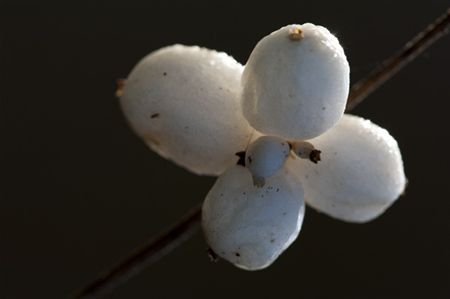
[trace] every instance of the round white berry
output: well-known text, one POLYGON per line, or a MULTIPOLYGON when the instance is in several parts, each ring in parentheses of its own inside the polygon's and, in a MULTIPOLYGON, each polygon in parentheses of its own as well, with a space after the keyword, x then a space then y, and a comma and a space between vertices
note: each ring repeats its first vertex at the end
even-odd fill
POLYGON ((290 25, 282 28, 265 37, 256 45, 246 65, 242 78, 242 103, 244 115, 253 127, 264 134, 280 136, 289 139, 307 139, 315 137, 323 133, 335 125, 341 117, 345 109, 349 88, 349 65, 343 50, 336 37, 323 27, 308 23, 301 25, 290 25))
POLYGON ((204 202, 202 212, 202 224, 207 242, 213 251, 220 257, 243 269, 250 270, 262 269, 270 265, 298 236, 304 215, 303 189, 296 179, 285 167, 267 180, 264 188, 258 188, 253 185, 252 178, 247 168, 237 164, 220 176, 208 194, 204 202))
POLYGON ((257 186, 262 187, 265 183, 265 179, 275 174, 283 165, 290 152, 290 146, 286 140, 275 136, 262 136, 250 144, 246 152, 246 157, 245 164, 252 174, 254 183, 257 186))
POLYGON ((120 102, 125 115, 133 129, 154 151, 197 174, 218 175, 236 162, 235 153, 246 148, 253 130, 242 115, 239 99, 240 79, 243 67, 227 54, 194 46, 173 45, 156 51, 143 58, 132 71, 126 80, 120 102))
POLYGON ((318 210, 338 219, 351 222, 364 222, 372 220, 384 212, 404 191, 406 182, 401 154, 396 140, 384 129, 360 117, 349 115, 344 115, 340 122, 326 133, 309 141, 322 151, 321 160, 317 165, 302 159, 289 159, 286 164, 298 177, 302 183, 305 190, 305 201, 310 205, 318 210))

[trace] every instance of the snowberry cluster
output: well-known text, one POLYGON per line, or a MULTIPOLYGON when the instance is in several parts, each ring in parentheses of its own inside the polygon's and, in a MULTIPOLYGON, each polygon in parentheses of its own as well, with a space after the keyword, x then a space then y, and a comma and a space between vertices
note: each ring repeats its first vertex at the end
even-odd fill
POLYGON ((343 115, 349 91, 349 65, 343 50, 336 38, 325 27, 307 24, 286 26, 265 37, 257 44, 244 67, 227 54, 194 46, 173 45, 153 52, 140 61, 127 78, 121 97, 122 108, 132 128, 151 148, 162 156, 197 174, 220 175, 204 201, 202 213, 202 224, 207 242, 215 254, 243 269, 255 270, 267 267, 296 239, 300 231, 304 215, 304 201, 316 209, 338 219, 351 222, 366 222, 378 216, 394 202, 404 190, 406 182, 401 155, 396 141, 387 131, 372 123, 357 116, 343 115))

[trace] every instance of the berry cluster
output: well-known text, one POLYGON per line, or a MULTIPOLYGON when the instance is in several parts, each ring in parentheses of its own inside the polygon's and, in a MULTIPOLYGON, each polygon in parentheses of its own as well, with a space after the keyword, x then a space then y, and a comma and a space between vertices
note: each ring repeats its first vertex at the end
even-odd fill
POLYGON ((193 46, 173 45, 151 53, 138 63, 126 80, 121 97, 122 108, 132 128, 152 149, 162 156, 197 174, 219 176, 203 203, 202 224, 207 242, 215 254, 243 269, 256 270, 269 266, 299 235, 304 215, 304 201, 316 209, 338 219, 351 222, 367 222, 380 215, 403 193, 406 183, 401 155, 396 141, 387 131, 360 117, 344 114, 349 88, 349 65, 339 41, 325 27, 307 24, 286 26, 265 37, 257 44, 244 67, 227 54, 193 46))

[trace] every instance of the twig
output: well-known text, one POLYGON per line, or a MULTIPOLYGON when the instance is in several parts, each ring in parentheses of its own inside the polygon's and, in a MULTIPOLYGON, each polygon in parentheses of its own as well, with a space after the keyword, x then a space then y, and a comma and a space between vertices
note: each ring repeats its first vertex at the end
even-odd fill
MULTIPOLYGON (((94 281, 81 290, 74 298, 99 298, 106 293, 116 288, 147 267, 154 262, 158 260, 192 236, 198 230, 201 217, 201 205, 197 205, 177 223, 158 237, 145 244, 139 249, 131 253, 128 257, 105 274, 94 281)), ((423 31, 419 33, 416 37, 406 44, 404 48, 400 52, 384 62, 381 66, 371 73, 365 78, 353 85, 350 91, 347 106, 347 111, 352 109, 382 84, 408 63, 414 59, 423 51, 447 32, 450 20, 450 9, 448 9, 444 15, 439 17, 423 31)))
POLYGON ((440 16, 412 39, 408 42, 405 45, 397 54, 386 60, 366 77, 359 81, 351 87, 346 109, 348 111, 352 109, 366 98, 371 93, 393 76, 410 62, 416 58, 426 49, 449 31, 450 23, 450 7, 444 14, 440 16))
POLYGON ((73 298, 99 298, 119 286, 135 275, 139 273, 151 264, 164 256, 190 238, 198 230, 201 217, 201 205, 198 205, 186 214, 182 219, 156 238, 149 241, 141 247, 133 252, 126 258, 106 273, 92 282, 76 294, 73 298))

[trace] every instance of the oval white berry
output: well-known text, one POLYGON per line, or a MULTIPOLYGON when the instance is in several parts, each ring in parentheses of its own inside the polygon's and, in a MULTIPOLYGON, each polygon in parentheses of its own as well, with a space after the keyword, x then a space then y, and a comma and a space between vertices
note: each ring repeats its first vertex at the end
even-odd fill
POLYGON ((194 46, 173 45, 153 52, 141 60, 132 71, 126 80, 120 102, 125 115, 135 132, 156 152, 197 174, 218 175, 236 162, 235 153, 246 148, 253 130, 243 117, 238 97, 242 70, 242 66, 227 54, 194 46))
POLYGON ((244 167, 237 165, 228 170, 219 177, 205 199, 202 210, 202 225, 207 242, 213 251, 220 257, 243 269, 250 270, 262 269, 270 265, 298 236, 304 215, 303 189, 296 179, 284 168, 271 177, 267 179, 264 188, 258 188, 253 185, 252 178, 248 170, 244 167))
POLYGON ((286 164, 291 170, 297 174, 305 190, 305 199, 307 203, 318 210, 338 219, 351 222, 364 222, 372 220, 381 214, 403 193, 406 183, 401 154, 396 140, 384 129, 360 117, 349 115, 344 115, 340 122, 333 128, 324 134, 309 141, 322 151, 321 160, 317 165, 302 159, 289 159, 286 164))
POLYGON ((255 186, 263 187, 265 183, 265 179, 275 174, 279 170, 281 169, 290 152, 290 146, 286 140, 275 136, 262 136, 249 145, 246 152, 246 159, 245 164, 252 174, 255 186))
POLYGON ((263 38, 255 47, 245 67, 242 79, 242 103, 244 115, 253 127, 262 133, 279 136, 289 139, 307 139, 315 137, 323 133, 335 125, 341 117, 345 108, 349 89, 349 66, 343 50, 336 37, 323 27, 308 23, 301 25, 290 25, 282 28, 263 38))

